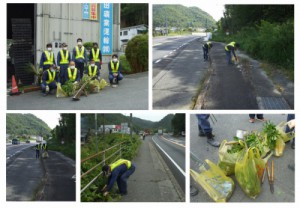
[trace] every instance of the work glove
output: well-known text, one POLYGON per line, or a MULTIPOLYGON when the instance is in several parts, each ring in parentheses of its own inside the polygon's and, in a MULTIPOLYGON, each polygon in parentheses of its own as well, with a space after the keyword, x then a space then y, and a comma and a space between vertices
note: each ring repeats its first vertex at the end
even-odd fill
POLYGON ((77 84, 79 82, 76 81, 72 84, 77 84))
POLYGON ((57 70, 60 70, 60 66, 57 66, 57 70))
POLYGON ((115 76, 119 75, 117 73, 113 73, 113 76, 117 77, 115 76))
POLYGON ((50 90, 48 84, 46 87, 46 91, 48 94, 50 90))
POLYGON ((98 76, 97 79, 100 80, 100 76, 98 76))
POLYGON ((106 191, 103 195, 106 196, 110 193, 106 191))

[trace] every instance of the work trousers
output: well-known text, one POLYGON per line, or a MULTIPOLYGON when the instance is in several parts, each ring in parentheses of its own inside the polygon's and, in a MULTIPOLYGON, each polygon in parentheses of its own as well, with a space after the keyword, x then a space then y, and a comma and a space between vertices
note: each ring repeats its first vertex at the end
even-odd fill
POLYGON ((198 114, 196 115, 198 119, 198 126, 200 133, 209 134, 207 133, 212 133, 212 129, 210 125, 210 122, 208 120, 210 116, 209 114, 198 114))
POLYGON ((132 162, 130 169, 129 169, 121 175, 119 175, 117 179, 117 183, 119 190, 121 194, 126 194, 127 192, 127 179, 130 178, 128 177, 134 173, 135 169, 136 168, 134 164, 132 162))

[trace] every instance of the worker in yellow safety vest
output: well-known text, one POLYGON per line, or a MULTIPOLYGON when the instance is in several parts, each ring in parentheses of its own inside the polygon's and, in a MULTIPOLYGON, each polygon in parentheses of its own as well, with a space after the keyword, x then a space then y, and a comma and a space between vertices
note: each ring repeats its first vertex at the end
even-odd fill
POLYGON ((117 182, 118 188, 121 195, 126 195, 127 193, 127 181, 128 177, 134 173, 136 167, 135 166, 131 161, 124 159, 120 159, 115 162, 109 165, 104 165, 102 168, 103 175, 108 177, 108 180, 107 185, 104 186, 102 190, 104 192, 104 196, 108 195, 112 188, 116 180, 117 182))
POLYGON ((65 72, 65 82, 69 81, 69 80, 74 83, 80 81, 80 74, 78 70, 75 66, 75 62, 74 61, 70 61, 68 69, 65 72))
POLYGON ((36 152, 36 159, 39 159, 40 152, 41 146, 40 144, 36 144, 35 148, 36 152))
POLYGON ((233 42, 231 42, 225 46, 225 51, 227 59, 228 65, 229 65, 233 64, 231 60, 232 60, 232 55, 234 56, 236 61, 238 60, 235 52, 240 46, 239 43, 233 42))
POLYGON ((42 56, 41 54, 40 64, 40 68, 44 71, 50 68, 51 65, 56 64, 55 61, 54 57, 54 53, 52 51, 52 44, 50 43, 49 42, 46 46, 47 50, 43 51, 42 56))
POLYGON ((117 54, 113 54, 112 57, 111 61, 108 63, 109 77, 110 84, 115 85, 113 84, 118 84, 119 81, 123 79, 123 75, 121 74, 122 66, 121 62, 118 59, 118 58, 117 54))
POLYGON ((77 46, 74 47, 73 52, 72 60, 75 61, 75 65, 76 67, 80 72, 80 78, 82 78, 84 70, 84 66, 87 61, 87 55, 85 47, 83 45, 82 40, 83 39, 79 38, 77 40, 77 46))
POLYGON ((41 86, 43 95, 45 96, 52 93, 50 92, 58 87, 57 86, 56 83, 59 82, 59 77, 57 72, 56 71, 56 67, 54 64, 49 67, 51 68, 49 68, 43 72, 41 82, 41 86))
POLYGON ((92 60, 91 59, 90 64, 87 68, 85 73, 89 76, 92 77, 96 77, 99 81, 100 77, 100 71, 97 65, 96 65, 94 60, 92 60))
POLYGON ((93 44, 93 48, 91 49, 89 59, 90 61, 93 60, 95 61, 95 65, 97 66, 99 70, 101 69, 102 61, 102 55, 101 51, 98 47, 98 43, 94 42, 93 44))
POLYGON ((59 70, 60 76, 60 83, 63 84, 64 84, 65 80, 65 72, 67 69, 71 60, 71 55, 67 48, 68 45, 65 43, 64 42, 61 46, 61 50, 58 52, 57 57, 57 65, 58 63, 57 69, 59 70))
POLYGON ((203 49, 204 61, 208 61, 208 55, 210 50, 213 46, 213 44, 209 41, 205 43, 204 43, 202 47, 203 49))

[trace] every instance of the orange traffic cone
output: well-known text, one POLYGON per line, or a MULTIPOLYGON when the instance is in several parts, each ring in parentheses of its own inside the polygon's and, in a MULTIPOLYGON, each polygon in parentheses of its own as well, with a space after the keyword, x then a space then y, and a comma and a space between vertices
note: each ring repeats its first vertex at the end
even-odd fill
POLYGON ((20 91, 19 93, 18 87, 16 83, 16 81, 14 75, 12 75, 12 90, 10 94, 11 95, 20 95, 21 93, 20 91))

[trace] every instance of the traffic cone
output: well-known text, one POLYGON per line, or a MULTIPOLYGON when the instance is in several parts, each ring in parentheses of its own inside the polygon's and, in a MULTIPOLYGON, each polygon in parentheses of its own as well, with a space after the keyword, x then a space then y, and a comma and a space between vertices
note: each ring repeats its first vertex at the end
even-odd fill
POLYGON ((21 93, 20 91, 19 93, 18 87, 16 83, 16 81, 14 75, 12 75, 12 90, 10 94, 11 95, 20 95, 21 93))

